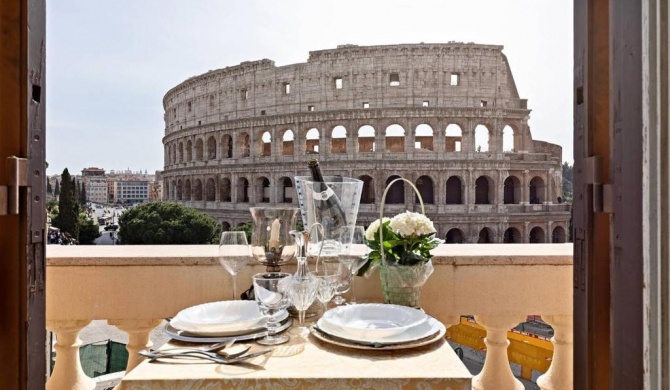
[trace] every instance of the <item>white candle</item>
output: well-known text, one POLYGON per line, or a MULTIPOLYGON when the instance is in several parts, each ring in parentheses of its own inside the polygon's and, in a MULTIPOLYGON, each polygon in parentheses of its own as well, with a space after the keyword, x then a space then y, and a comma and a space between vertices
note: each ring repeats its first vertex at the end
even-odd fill
POLYGON ((269 247, 272 248, 278 249, 279 247, 279 236, 280 228, 281 224, 278 218, 273 221, 271 228, 269 242, 269 247))

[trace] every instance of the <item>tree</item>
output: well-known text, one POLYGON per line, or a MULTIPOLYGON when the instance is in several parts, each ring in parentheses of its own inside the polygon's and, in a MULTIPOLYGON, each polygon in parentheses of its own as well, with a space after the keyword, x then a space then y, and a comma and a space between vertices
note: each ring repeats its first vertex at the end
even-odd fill
POLYGON ((573 165, 571 165, 567 162, 564 162, 562 167, 563 185, 563 193, 565 201, 571 203, 573 198, 573 165))
POLYGON ((251 236, 253 229, 253 222, 251 221, 247 221, 247 222, 240 224, 237 226, 230 228, 230 231, 240 231, 244 232, 248 242, 251 243, 251 236))
POLYGON ((86 192, 85 187, 82 182, 80 193, 79 203, 83 207, 85 206, 87 201, 86 197, 86 192))
POLYGON ((93 245, 95 240, 101 235, 99 231, 99 226, 93 221, 87 217, 85 213, 79 213, 79 238, 78 240, 80 245, 93 245))
POLYGON ((47 179, 47 193, 49 194, 53 194, 53 189, 51 183, 49 179, 47 179))
POLYGON ((67 232, 68 233, 78 240, 79 228, 78 220, 79 210, 79 205, 75 196, 75 181, 71 177, 67 168, 65 168, 61 176, 62 186, 59 198, 59 212, 53 223, 53 225, 57 227, 63 232, 67 232))
POLYGON ((149 245, 218 244, 221 228, 220 224, 213 218, 194 209, 184 207, 175 203, 152 202, 136 206, 122 214, 119 221, 120 226, 119 231, 120 243, 134 245, 149 245))
POLYGON ((54 195, 55 197, 59 197, 60 193, 60 188, 58 179, 57 178, 55 182, 54 195))

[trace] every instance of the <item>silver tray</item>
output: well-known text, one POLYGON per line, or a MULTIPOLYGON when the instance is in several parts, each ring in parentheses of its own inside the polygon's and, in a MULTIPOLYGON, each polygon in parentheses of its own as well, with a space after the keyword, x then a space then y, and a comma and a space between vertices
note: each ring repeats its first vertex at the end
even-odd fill
MULTIPOLYGON (((192 335, 193 334, 185 335, 181 334, 181 331, 167 324, 164 331, 166 335, 175 340, 194 343, 215 343, 235 340, 236 341, 244 341, 253 340, 267 336, 267 331, 265 330, 258 332, 239 335, 235 336, 217 337, 200 337, 192 335)), ((289 317, 286 320, 282 321, 277 329, 277 333, 283 332, 291 326, 293 318, 289 317)))
POLYGON ((404 343, 385 344, 381 343, 365 343, 352 341, 334 336, 327 333, 314 324, 310 329, 311 335, 323 342, 343 347, 350 348, 368 350, 393 350, 408 349, 428 345, 443 339, 446 334, 446 328, 441 322, 439 331, 424 338, 404 343))

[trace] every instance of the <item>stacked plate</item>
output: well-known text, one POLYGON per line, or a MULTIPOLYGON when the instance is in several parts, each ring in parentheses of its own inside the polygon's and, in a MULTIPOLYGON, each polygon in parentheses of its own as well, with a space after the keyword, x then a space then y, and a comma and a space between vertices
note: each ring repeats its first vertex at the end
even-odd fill
POLYGON ((412 348, 432 343, 443 338, 446 332, 445 326, 432 317, 419 310, 403 306, 387 304, 355 304, 335 308, 327 311, 312 329, 312 334, 319 339, 326 342, 343 346, 362 349, 397 349, 412 348))
MULTIPOLYGON (((261 313, 255 301, 222 301, 202 304, 184 309, 171 319, 165 331, 172 338, 183 341, 196 342, 216 342, 223 339, 234 338, 240 340, 249 340, 265 336, 267 319, 261 313)), ((281 324, 280 331, 289 327, 291 322, 286 311, 282 311, 276 315, 281 324)))

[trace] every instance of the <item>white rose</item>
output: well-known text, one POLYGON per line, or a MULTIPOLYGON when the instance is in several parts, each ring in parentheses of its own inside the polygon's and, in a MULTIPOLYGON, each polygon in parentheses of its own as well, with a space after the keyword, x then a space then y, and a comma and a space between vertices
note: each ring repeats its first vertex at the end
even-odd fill
MULTIPOLYGON (((365 236, 366 240, 370 241, 374 241, 376 237, 380 226, 380 220, 378 219, 371 223, 367 230, 366 229, 365 236)), ((382 219, 385 222, 389 220, 390 219, 386 217, 382 219)))

